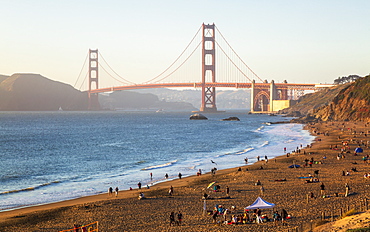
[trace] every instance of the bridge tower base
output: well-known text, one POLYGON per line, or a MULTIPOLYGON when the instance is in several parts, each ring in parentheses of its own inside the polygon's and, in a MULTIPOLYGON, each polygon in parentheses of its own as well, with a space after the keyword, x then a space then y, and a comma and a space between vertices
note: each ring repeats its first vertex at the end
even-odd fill
POLYGON ((95 87, 94 89, 98 89, 98 76, 99 78, 98 71, 98 49, 95 50, 89 49, 89 81, 88 100, 88 110, 100 110, 100 106, 98 97, 98 93, 91 93, 92 89, 93 91, 93 86, 95 83, 95 87))
POLYGON ((265 82, 257 88, 254 79, 251 85, 251 113, 275 113, 290 106, 294 104, 294 101, 288 100, 288 92, 286 87, 278 87, 273 80, 268 85, 267 81, 265 82))

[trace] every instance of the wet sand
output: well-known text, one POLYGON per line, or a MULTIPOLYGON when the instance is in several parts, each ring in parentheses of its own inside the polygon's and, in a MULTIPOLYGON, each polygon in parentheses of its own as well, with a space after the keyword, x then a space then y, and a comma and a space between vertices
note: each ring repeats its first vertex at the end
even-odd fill
MULTIPOLYGON (((242 166, 240 171, 236 168, 217 171, 214 176, 209 173, 198 176, 187 177, 180 180, 167 181, 156 185, 148 189, 143 189, 146 199, 138 201, 139 189, 120 191, 118 197, 103 194, 50 204, 4 212, 0 212, 0 231, 55 231, 59 231, 73 228, 74 224, 87 224, 99 220, 99 231, 285 231, 305 223, 319 221, 323 211, 328 214, 332 211, 338 214, 338 209, 348 205, 356 204, 365 198, 369 198, 369 192, 370 179, 363 178, 364 172, 370 172, 370 165, 362 161, 362 156, 368 154, 367 141, 370 140, 367 136, 368 128, 365 123, 341 122, 329 122, 305 126, 318 137, 310 149, 304 143, 300 153, 291 154, 289 158, 281 151, 276 151, 280 157, 267 161, 261 161, 251 165, 242 166), (211 198, 206 201, 207 210, 212 210, 215 205, 220 204, 226 208, 236 207, 235 214, 243 214, 245 207, 252 204, 259 195, 265 200, 276 205, 274 211, 284 209, 293 217, 287 221, 287 225, 276 225, 272 222, 259 224, 227 225, 215 225, 211 216, 203 214, 203 195, 205 191, 211 198), (181 226, 169 226, 169 216, 172 211, 177 213, 180 209, 183 215, 183 222, 181 226), (314 170, 319 170, 319 177, 320 183, 306 183, 306 179, 299 178, 314 174, 314 170), (336 159, 341 150, 343 141, 348 141, 349 153, 344 152, 345 158, 336 159), (353 156, 354 150, 361 141, 365 144, 363 153, 353 156), (219 192, 214 192, 206 187, 215 180, 221 188, 219 192), (325 195, 330 196, 324 198, 320 196, 320 186, 321 182, 325 184, 325 195), (345 189, 345 183, 349 183, 351 188, 349 197, 344 197, 345 189), (312 158, 316 162, 311 166, 304 167, 305 160, 312 158), (262 194, 259 186, 254 185, 257 180, 261 181, 265 190, 262 194), (169 196, 168 191, 172 184, 174 191, 173 196, 169 196), (230 187, 230 198, 226 197, 226 186, 230 187), (293 164, 299 164, 301 168, 287 168, 293 164), (307 196, 311 191, 315 198, 309 198, 307 204, 307 196), (350 176, 342 176, 342 172, 350 172, 350 176), (353 172, 351 168, 356 168, 359 172, 353 172), (275 181, 285 179, 287 181, 275 181)), ((261 211, 271 217, 271 208, 261 211)), ((223 217, 219 216, 217 220, 221 221, 223 217)), ((259 156, 264 157, 264 153, 259 156)))

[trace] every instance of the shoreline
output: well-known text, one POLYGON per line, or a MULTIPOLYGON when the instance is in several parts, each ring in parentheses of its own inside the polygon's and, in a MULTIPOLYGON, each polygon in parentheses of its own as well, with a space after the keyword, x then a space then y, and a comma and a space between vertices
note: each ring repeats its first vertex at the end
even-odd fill
POLYGON ((34 206, 0 213, 0 224, 7 232, 27 228, 35 229, 43 227, 53 228, 53 231, 71 228, 74 223, 86 223, 98 221, 104 230, 127 231, 171 231, 168 222, 169 211, 181 210, 184 215, 183 231, 237 231, 262 229, 272 231, 281 231, 320 219, 321 212, 328 212, 344 205, 350 205, 369 197, 368 188, 370 181, 363 178, 363 172, 370 172, 370 166, 361 161, 361 156, 353 156, 353 151, 359 140, 367 141, 366 135, 354 132, 367 131, 367 124, 358 122, 322 122, 314 124, 306 124, 303 128, 317 137, 310 148, 306 148, 300 153, 278 156, 266 163, 262 161, 249 165, 240 166, 242 170, 238 172, 238 167, 220 170, 213 176, 209 173, 198 176, 191 176, 163 182, 153 186, 149 189, 142 189, 147 199, 140 201, 136 198, 140 192, 136 189, 120 191, 118 197, 109 197, 106 193, 55 203, 38 206, 34 206), (254 224, 215 227, 210 216, 202 216, 202 209, 203 203, 201 199, 203 192, 209 193, 212 197, 207 204, 207 210, 212 210, 213 206, 220 203, 226 207, 236 206, 236 213, 242 214, 244 208, 252 203, 259 196, 269 202, 276 204, 276 210, 286 209, 293 217, 286 226, 281 225, 275 226, 273 222, 264 223, 260 225, 254 224), (308 175, 316 170, 320 170, 320 181, 326 185, 326 198, 320 197, 319 183, 307 183, 299 177, 308 175), (331 145, 339 145, 343 140, 348 141, 350 148, 349 152, 344 159, 337 160, 337 154, 341 150, 329 149, 331 145), (320 162, 314 163, 312 167, 288 168, 289 165, 296 164, 303 166, 304 160, 312 158, 320 162), (221 192, 208 191, 206 186, 214 180, 221 186, 221 192), (347 197, 343 196, 345 182, 350 183, 353 194, 347 197), (359 172, 351 172, 351 176, 341 176, 342 171, 349 170, 354 167, 358 168, 359 172), (254 183, 260 179, 265 189, 263 193, 254 183), (225 198, 225 186, 230 186, 230 198, 225 198), (171 184, 174 188, 174 196, 169 196, 167 191, 171 184), (308 201, 307 194, 313 192, 314 197, 308 201), (285 177, 286 181, 276 181, 285 177), (45 220, 46 215, 53 215, 45 220), (337 198, 334 193, 340 193, 337 198))
MULTIPOLYGON (((222 170, 234 169, 240 167, 254 165, 255 162, 257 162, 256 157, 257 154, 248 155, 250 151, 254 153, 263 147, 266 142, 265 143, 254 148, 248 148, 243 150, 243 155, 233 156, 235 155, 229 157, 236 157, 240 160, 240 164, 238 166, 234 166, 238 164, 230 165, 224 165, 223 169, 220 169, 216 172, 220 172, 222 170), (244 163, 245 156, 249 156, 248 158, 250 162, 247 164, 244 163)), ((7 208, 0 210, 0 222, 1 220, 1 214, 7 212, 35 207, 41 207, 45 205, 54 204, 66 201, 71 201, 95 196, 102 195, 106 194, 106 191, 100 191, 90 195, 73 197, 69 199, 56 200, 56 201, 42 203, 32 204, 7 208)), ((152 188, 161 184, 162 183, 168 183, 166 182, 177 180, 177 177, 172 177, 167 180, 163 178, 161 179, 156 179, 152 181, 149 178, 145 180, 140 180, 144 189, 147 184, 152 188)), ((304 124, 299 123, 297 124, 301 125, 299 128, 295 127, 296 129, 292 132, 303 131, 308 131, 304 128, 304 124)), ((196 171, 195 168, 191 174, 186 173, 184 178, 192 177, 196 176, 196 171)), ((124 192, 129 191, 129 185, 119 191, 124 192)), ((284 155, 282 151, 281 152, 282 154, 278 156, 269 156, 270 160, 284 155)), ((147 171, 148 176, 151 170, 144 168, 139 171, 147 171)), ((221 155, 217 155, 217 157, 221 156, 228 157, 229 152, 221 155)), ((212 172, 206 172, 203 168, 202 171, 206 175, 212 172)), ((266 125, 261 125, 257 130, 266 125)), ((309 143, 312 141, 307 141, 303 143, 309 143)), ((297 147, 300 142, 297 142, 297 147)), ((290 124, 287 122, 283 124, 290 124)), ((305 132, 298 132, 302 134, 305 132)), ((293 149, 292 147, 287 150, 293 149)), ((291 123, 296 125, 297 123, 291 123)), ((156 170, 154 168, 153 172, 156 170)), ((138 189, 136 187, 134 190, 138 189)), ((263 156, 260 157, 263 159, 263 156)), ((118 185, 120 188, 122 187, 118 185)), ((148 167, 151 168, 152 166, 148 167)))

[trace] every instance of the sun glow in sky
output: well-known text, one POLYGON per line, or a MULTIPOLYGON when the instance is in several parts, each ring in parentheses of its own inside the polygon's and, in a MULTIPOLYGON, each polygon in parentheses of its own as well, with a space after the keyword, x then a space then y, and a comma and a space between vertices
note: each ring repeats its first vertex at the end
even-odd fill
MULTIPOLYGON (((98 49, 113 69, 123 77, 136 83, 142 83, 158 75, 174 61, 190 41, 202 23, 214 23, 245 63, 263 79, 279 82, 286 80, 291 83, 332 83, 335 78, 355 74, 362 76, 370 74, 370 1, 366 0, 309 0, 263 0, 259 1, 245 0, 222 1, 218 0, 159 0, 155 1, 143 0, 138 1, 118 0, 99 1, 95 0, 0 0, 1 5, 0 24, 1 39, 0 74, 9 75, 16 73, 37 73, 54 80, 74 85, 78 77, 89 49, 98 49)), ((113 81, 106 81, 105 85, 118 85, 113 81)))

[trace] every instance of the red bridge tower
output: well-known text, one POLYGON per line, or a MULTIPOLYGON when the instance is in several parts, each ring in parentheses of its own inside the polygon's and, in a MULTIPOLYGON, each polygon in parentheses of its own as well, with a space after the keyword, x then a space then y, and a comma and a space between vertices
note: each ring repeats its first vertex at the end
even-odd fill
POLYGON ((99 110, 100 106, 98 98, 98 93, 91 93, 93 83, 95 84, 95 88, 93 89, 99 89, 98 84, 98 49, 95 50, 89 49, 89 82, 88 101, 89 99, 88 106, 88 110, 99 110))
POLYGON ((203 34, 202 41, 202 101, 200 111, 205 112, 217 112, 216 101, 216 92, 215 87, 206 86, 206 81, 214 83, 216 82, 215 75, 215 24, 209 25, 205 25, 203 22, 202 29, 202 36, 203 34))

